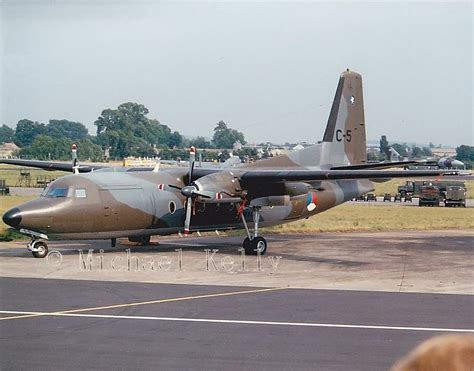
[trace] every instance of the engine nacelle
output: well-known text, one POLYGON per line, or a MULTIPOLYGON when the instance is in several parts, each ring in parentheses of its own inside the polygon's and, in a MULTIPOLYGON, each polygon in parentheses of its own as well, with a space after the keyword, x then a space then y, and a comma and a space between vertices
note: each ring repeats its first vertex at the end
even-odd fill
POLYGON ((242 191, 239 179, 232 171, 221 171, 201 177, 193 183, 197 188, 198 193, 208 196, 209 198, 199 197, 199 201, 208 203, 219 202, 238 202, 242 200, 242 191))

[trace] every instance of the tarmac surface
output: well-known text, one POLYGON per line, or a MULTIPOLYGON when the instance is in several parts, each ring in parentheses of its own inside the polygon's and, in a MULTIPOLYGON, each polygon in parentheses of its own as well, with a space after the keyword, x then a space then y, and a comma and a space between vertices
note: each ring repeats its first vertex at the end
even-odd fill
POLYGON ((108 241, 59 241, 49 243, 51 255, 46 259, 36 259, 26 250, 24 242, 0 242, 0 369, 7 369, 222 369, 271 369, 384 370, 422 341, 438 334, 453 333, 474 333, 474 289, 473 230, 444 230, 371 233, 327 233, 315 235, 268 235, 269 255, 260 258, 246 256, 244 265, 240 251, 241 236, 168 237, 155 239, 151 246, 138 246, 122 241, 112 250, 108 241), (90 261, 86 255, 93 249, 90 261))
POLYGON ((2 278, 0 282, 2 291, 1 317, 0 324, 2 369, 203 369, 310 369, 333 370, 385 370, 421 341, 437 334, 459 332, 474 333, 474 296, 464 295, 418 294, 295 289, 285 288, 268 289, 239 287, 104 282, 93 281, 2 278))
POLYGON ((243 256, 238 250, 241 246, 242 236, 217 236, 213 234, 200 237, 179 238, 174 236, 154 238, 151 246, 136 246, 123 239, 112 249, 109 241, 58 241, 49 243, 50 257, 46 259, 35 259, 25 247, 26 242, 0 242, 0 276, 13 277, 69 279, 112 281, 171 283, 240 286, 279 287, 355 290, 474 294, 474 269, 473 252, 474 230, 443 230, 439 231, 415 231, 364 233, 281 234, 266 235, 269 253, 259 259, 254 256, 243 256))

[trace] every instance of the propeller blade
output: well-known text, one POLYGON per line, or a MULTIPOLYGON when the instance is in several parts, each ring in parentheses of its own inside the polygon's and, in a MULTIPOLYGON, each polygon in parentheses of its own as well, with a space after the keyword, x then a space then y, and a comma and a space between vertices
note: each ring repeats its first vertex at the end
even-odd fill
POLYGON ((179 190, 181 190, 181 187, 175 185, 169 184, 168 187, 173 188, 179 190))
POLYGON ((191 185, 192 181, 192 178, 194 167, 196 156, 196 150, 194 146, 191 146, 189 153, 189 176, 188 185, 191 185))
POLYGON ((192 177, 194 166, 196 155, 196 150, 194 146, 191 146, 189 154, 189 176, 188 185, 191 185, 192 181, 192 177))
POLYGON ((197 192, 193 192, 193 195, 198 196, 202 198, 208 199, 212 199, 212 197, 208 195, 201 193, 197 192))
POLYGON ((184 229, 184 234, 186 237, 189 233, 191 217, 192 209, 192 199, 193 198, 189 197, 186 202, 186 215, 184 229))

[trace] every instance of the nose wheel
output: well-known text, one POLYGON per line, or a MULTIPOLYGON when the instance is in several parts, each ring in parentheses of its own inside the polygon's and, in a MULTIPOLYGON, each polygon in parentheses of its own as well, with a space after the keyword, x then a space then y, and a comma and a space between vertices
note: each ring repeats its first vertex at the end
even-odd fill
POLYGON ((47 256, 48 252, 48 246, 46 242, 45 241, 37 240, 33 240, 29 242, 27 246, 28 248, 32 253, 35 258, 44 258, 47 256))
POLYGON ((247 236, 243 242, 243 247, 246 255, 265 255, 267 248, 267 243, 264 237, 258 236, 259 223, 260 215, 260 207, 253 207, 252 211, 253 213, 254 227, 254 231, 253 236, 250 232, 246 221, 242 211, 241 218, 243 223, 246 231, 247 232, 247 236))

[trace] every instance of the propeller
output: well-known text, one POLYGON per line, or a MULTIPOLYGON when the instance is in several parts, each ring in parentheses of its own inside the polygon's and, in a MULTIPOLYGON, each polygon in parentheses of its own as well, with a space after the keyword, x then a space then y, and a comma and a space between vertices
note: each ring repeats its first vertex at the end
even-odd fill
POLYGON ((189 233, 190 223, 191 222, 192 204, 193 192, 197 189, 191 185, 192 181, 192 175, 194 167, 196 155, 196 151, 194 146, 190 147, 189 161, 188 186, 181 189, 181 193, 186 197, 186 212, 184 228, 184 234, 186 237, 189 233))
POLYGON ((189 233, 192 213, 193 201, 196 197, 206 198, 210 199, 211 197, 205 194, 199 192, 197 187, 193 184, 192 179, 194 167, 196 156, 196 150, 194 146, 191 146, 189 153, 189 163, 188 184, 187 186, 181 187, 174 185, 168 185, 168 187, 176 189, 180 191, 182 195, 186 197, 186 207, 184 227, 184 234, 186 237, 189 233))
MULTIPOLYGON (((186 199, 186 206, 184 226, 184 236, 189 235, 191 219, 193 212, 193 207, 197 198, 202 202, 213 202, 238 203, 242 202, 242 197, 234 191, 240 187, 235 181, 234 173, 230 172, 220 172, 203 177, 193 183, 193 173, 196 156, 196 151, 195 147, 190 147, 189 163, 188 184, 183 187, 171 184, 166 187, 178 190, 186 199)), ((165 184, 160 184, 157 189, 165 190, 165 184)))

